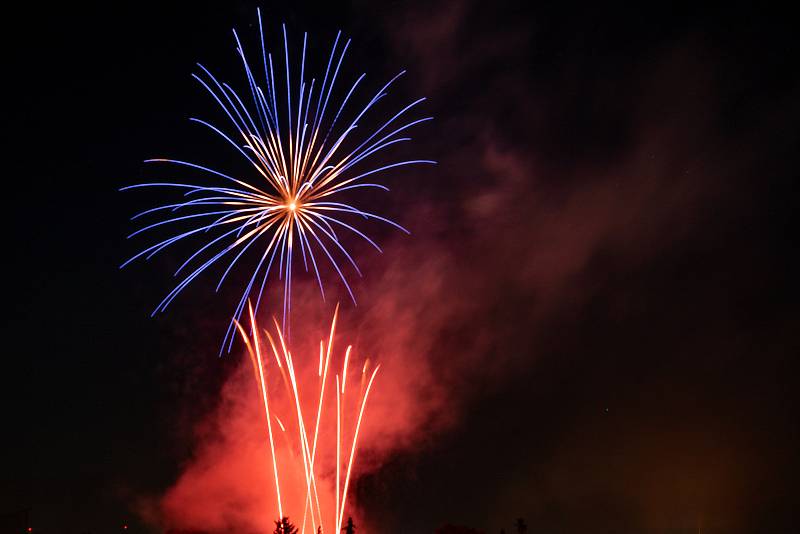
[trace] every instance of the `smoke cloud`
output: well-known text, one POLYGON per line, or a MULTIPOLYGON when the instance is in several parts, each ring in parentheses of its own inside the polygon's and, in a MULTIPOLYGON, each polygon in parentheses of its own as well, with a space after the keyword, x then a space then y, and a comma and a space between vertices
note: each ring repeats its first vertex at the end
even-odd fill
MULTIPOLYGON (((366 278, 354 284, 359 306, 350 306, 344 297, 336 346, 339 356, 351 342, 360 363, 366 358, 382 367, 368 404, 355 477, 377 472, 395 454, 423 450, 456 424, 472 403, 536 360, 537 336, 557 318, 576 313, 593 297, 597 272, 626 273, 650 261, 705 222, 732 175, 753 165, 746 155, 721 158, 731 147, 722 139, 709 144, 715 87, 706 59, 691 53, 695 44, 665 50, 653 64, 627 75, 625 89, 600 87, 601 94, 556 95, 553 88, 581 86, 580 73, 565 68, 544 88, 531 75, 506 66, 526 63, 528 30, 511 26, 500 36, 490 31, 466 36, 476 14, 465 3, 439 3, 439 17, 405 15, 388 31, 395 53, 415 66, 411 72, 431 94, 437 120, 431 129, 417 134, 439 161, 437 168, 407 172, 393 180, 392 205, 404 207, 400 222, 412 230, 412 237, 384 235, 384 255, 364 251, 366 278), (569 120, 571 107, 609 104, 608 123, 588 126, 569 120), (590 151, 596 143, 608 143, 600 156, 590 151), (587 131, 601 140, 580 144, 587 131), (692 83, 675 85, 676 71, 692 83)), ((263 415, 247 358, 222 388, 219 404, 197 428, 194 452, 153 513, 166 526, 215 532, 267 531, 276 514, 263 415)), ((316 370, 316 344, 324 335, 337 296, 335 290, 322 307, 312 280, 296 284, 293 341, 299 346, 295 356, 316 370)), ((366 530, 377 519, 359 510, 356 491, 349 511, 366 530)), ((299 452, 277 441, 282 462, 297 465, 299 452)), ((286 494, 303 492, 303 478, 288 478, 286 494)), ((329 472, 323 481, 325 502, 332 501, 332 478, 329 472)), ((313 372, 308 372, 305 387, 313 387, 313 372)), ((286 508, 302 510, 296 501, 286 508)))

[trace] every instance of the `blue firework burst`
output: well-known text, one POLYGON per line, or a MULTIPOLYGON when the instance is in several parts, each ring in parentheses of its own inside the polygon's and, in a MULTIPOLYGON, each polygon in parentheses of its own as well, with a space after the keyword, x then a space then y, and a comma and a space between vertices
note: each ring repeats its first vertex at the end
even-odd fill
POLYGON ((238 35, 233 32, 248 88, 244 97, 201 65, 193 76, 210 95, 230 121, 226 130, 198 118, 189 119, 211 130, 249 163, 247 174, 233 176, 205 165, 174 159, 149 159, 147 163, 165 163, 198 171, 210 180, 207 184, 168 182, 145 183, 128 186, 121 190, 153 187, 170 189, 182 194, 175 200, 134 215, 133 220, 153 219, 127 237, 131 238, 157 229, 190 225, 153 244, 128 259, 121 268, 138 259, 148 259, 179 242, 192 241, 196 247, 174 274, 181 279, 152 312, 162 312, 191 282, 213 265, 221 264, 224 268, 217 284, 217 290, 248 250, 254 251, 252 270, 226 332, 220 352, 231 349, 235 325, 250 298, 258 310, 269 280, 276 275, 283 283, 282 313, 284 331, 290 318, 293 268, 300 258, 304 270, 314 274, 324 300, 325 292, 320 266, 324 261, 330 264, 355 303, 342 261, 360 275, 359 266, 344 244, 343 235, 353 234, 381 251, 377 243, 357 227, 360 221, 375 220, 408 232, 394 221, 357 206, 341 197, 342 192, 362 188, 389 189, 373 180, 376 175, 393 168, 419 164, 435 164, 430 160, 403 160, 375 167, 368 165, 373 156, 396 144, 409 141, 408 130, 433 118, 406 118, 425 98, 416 99, 364 134, 356 135, 359 122, 387 93, 389 87, 406 72, 402 71, 387 82, 346 122, 343 117, 346 105, 357 92, 365 74, 355 80, 338 106, 330 99, 351 40, 344 42, 340 32, 336 35, 321 83, 315 78, 306 81, 306 54, 308 39, 304 33, 299 76, 291 76, 287 30, 283 25, 285 85, 276 79, 272 54, 265 48, 263 27, 259 10, 260 59, 257 69, 252 69, 238 35))

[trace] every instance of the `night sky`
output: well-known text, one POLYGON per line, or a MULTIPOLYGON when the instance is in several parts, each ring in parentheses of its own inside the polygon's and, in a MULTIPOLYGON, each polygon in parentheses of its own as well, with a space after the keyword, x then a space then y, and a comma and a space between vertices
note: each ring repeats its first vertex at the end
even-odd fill
POLYGON ((38 7, 6 17, 6 25, 25 29, 7 50, 13 58, 5 107, 21 123, 7 130, 13 138, 4 176, 11 189, 5 252, 16 272, 5 277, 4 424, 0 517, 27 511, 35 533, 71 533, 162 532, 143 511, 170 488, 196 451, 196 427, 216 410, 221 390, 241 363, 240 354, 216 358, 236 290, 214 294, 210 278, 193 285, 164 316, 148 317, 171 285, 171 274, 183 252, 121 270, 117 266, 147 243, 124 239, 134 228, 128 217, 156 203, 156 194, 119 193, 119 187, 165 175, 141 163, 148 157, 171 156, 237 169, 236 154, 187 118, 195 116, 223 120, 191 75, 198 60, 242 86, 231 27, 252 38, 259 4, 273 34, 284 21, 295 37, 308 30, 317 57, 325 56, 338 28, 354 40, 345 72, 352 77, 366 70, 372 90, 402 67, 410 71, 394 92, 395 105, 424 96, 434 122, 415 131, 407 154, 439 161, 437 167, 386 174, 392 194, 374 197, 379 210, 410 228, 411 237, 374 226, 385 254, 361 250, 365 277, 355 284, 359 307, 342 301, 353 332, 365 339, 394 339, 425 378, 405 394, 418 417, 401 442, 358 481, 353 494, 374 532, 429 533, 446 524, 512 533, 514 519, 524 516, 531 532, 799 532, 800 324, 797 243, 799 81, 795 24, 788 14, 728 5, 724 9, 521 3, 505 2, 329 2, 319 6, 238 2, 38 7))

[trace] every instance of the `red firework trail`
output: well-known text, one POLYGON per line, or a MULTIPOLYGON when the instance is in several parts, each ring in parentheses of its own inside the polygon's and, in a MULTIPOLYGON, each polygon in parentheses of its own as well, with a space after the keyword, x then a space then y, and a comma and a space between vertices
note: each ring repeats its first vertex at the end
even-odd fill
POLYGON ((281 481, 287 470, 298 469, 297 465, 279 465, 276 449, 276 430, 272 423, 273 417, 292 449, 300 452, 305 483, 305 491, 301 534, 309 524, 313 533, 319 527, 326 533, 325 525, 333 525, 332 532, 341 532, 350 482, 357 451, 358 439, 368 398, 380 365, 369 372, 369 360, 365 359, 361 372, 361 385, 356 398, 346 388, 349 365, 352 360, 352 344, 343 352, 341 372, 332 375, 329 371, 333 355, 333 343, 338 315, 337 304, 327 340, 321 340, 317 376, 318 388, 310 393, 301 390, 292 354, 287 345, 278 322, 274 318, 275 334, 266 329, 261 330, 266 337, 266 344, 262 339, 252 306, 249 307, 250 333, 237 321, 236 326, 246 346, 253 368, 264 410, 275 485, 278 517, 285 518, 284 497, 281 492, 281 481), (323 473, 335 472, 335 499, 333 511, 320 504, 318 485, 323 473), (270 390, 270 383, 276 385, 278 381, 283 382, 290 412, 281 419, 275 409, 276 392, 270 390), (334 417, 336 422, 335 443, 326 442, 319 428, 324 419, 330 418, 331 424, 334 417), (320 466, 318 451, 328 447, 335 452, 334 466, 320 466), (325 404, 325 395, 329 381, 335 383, 336 403, 325 404), (284 422, 296 421, 296 436, 292 439, 284 422), (274 365, 264 354, 265 349, 271 351, 274 357, 274 365), (311 421, 304 412, 316 413, 311 421), (350 428, 346 428, 347 419, 353 421, 350 428))

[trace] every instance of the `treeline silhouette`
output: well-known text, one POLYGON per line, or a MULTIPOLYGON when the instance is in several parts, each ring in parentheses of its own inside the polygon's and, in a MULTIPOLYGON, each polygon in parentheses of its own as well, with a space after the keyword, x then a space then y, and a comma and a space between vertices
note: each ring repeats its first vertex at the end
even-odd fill
MULTIPOLYGON (((434 534, 486 534, 485 532, 467 527, 452 525, 446 525, 437 529, 434 534)), ((296 526, 292 524, 288 517, 285 517, 280 520, 275 522, 276 527, 272 534, 297 534, 298 530, 296 526)), ((517 518, 514 524, 516 534, 526 534, 528 527, 523 518, 517 518)), ((341 530, 344 534, 355 534, 356 530, 352 517, 348 517, 347 522, 341 530)), ((325 534, 319 526, 316 534, 325 534)), ((505 534, 505 530, 501 529, 499 533, 505 534)))
MULTIPOLYGON (((289 517, 284 517, 278 521, 274 521, 276 526, 272 534, 297 534, 298 530, 296 526, 290 522, 289 517)), ((346 525, 340 530, 345 534, 355 534, 356 530, 352 517, 348 517, 346 525)), ((317 534, 325 534, 321 526, 317 528, 317 534)))
MULTIPOLYGON (((446 525, 437 529, 434 534, 486 534, 485 532, 467 527, 454 525, 446 525)), ((290 522, 289 517, 285 517, 280 520, 275 522, 276 527, 272 534, 297 534, 298 530, 296 526, 290 522)), ((528 526, 523 518, 517 518, 513 526, 517 534, 527 534, 528 526)), ((348 517, 346 524, 341 530, 344 534, 355 534, 356 530, 352 517, 348 517)), ((325 534, 319 526, 316 534, 325 534)), ((501 529, 499 534, 506 534, 505 530, 501 529)))
MULTIPOLYGON (((435 530, 434 534, 488 534, 484 531, 464 526, 448 524, 435 530)), ((284 517, 274 522, 275 528, 271 534, 298 534, 299 530, 297 526, 291 522, 290 517, 284 517)), ((514 529, 507 534, 526 534, 528 529, 527 525, 523 518, 517 518, 513 525, 514 529)), ((347 521, 340 531, 344 534, 355 534, 357 529, 352 517, 348 517, 347 521)), ((166 534, 207 534, 199 531, 189 531, 169 530, 166 534)), ((322 527, 318 527, 315 534, 334 534, 327 531, 323 531, 322 527)), ((501 529, 499 534, 506 534, 505 530, 501 529)))

